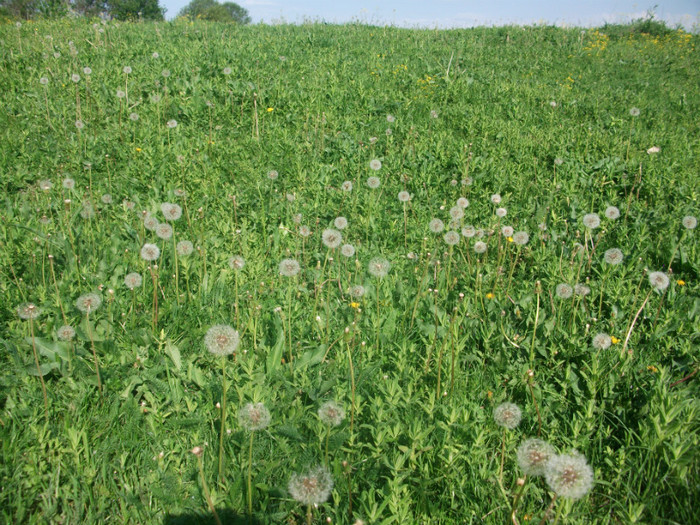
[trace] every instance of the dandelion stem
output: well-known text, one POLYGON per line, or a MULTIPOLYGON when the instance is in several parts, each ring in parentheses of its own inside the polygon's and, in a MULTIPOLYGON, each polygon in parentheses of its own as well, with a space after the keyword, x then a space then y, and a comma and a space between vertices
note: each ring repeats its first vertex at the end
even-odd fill
POLYGON ((221 414, 220 442, 219 445, 219 455, 218 476, 219 480, 223 481, 223 472, 224 450, 225 421, 226 419, 226 395, 227 391, 226 370, 226 356, 221 356, 222 376, 222 391, 221 414))
POLYGON ((353 429, 354 425, 355 403, 355 385, 354 370, 350 345, 349 341, 346 345, 348 357, 348 361, 351 383, 351 404, 350 427, 350 433, 352 434, 353 429))
POLYGON ((514 498, 512 507, 511 512, 511 519, 514 525, 520 525, 517 519, 516 514, 517 507, 522 496, 525 488, 527 476, 521 480, 518 480, 519 488, 514 498), (519 483, 522 481, 522 484, 519 483))
POLYGON ((553 509, 557 499, 557 494, 555 493, 552 498, 551 502, 546 510, 544 515, 539 524, 540 525, 545 525, 545 524, 548 520, 552 510, 553 509))
POLYGON ((86 324, 93 354, 97 377, 98 383, 98 388, 101 398, 103 394, 102 384, 99 367, 98 360, 94 343, 94 339, 93 337, 89 319, 89 310, 86 313, 86 324))
POLYGON ((540 306, 540 282, 537 280, 535 289, 536 297, 536 312, 533 329, 533 333, 531 343, 530 354, 529 358, 530 362, 530 368, 532 369, 534 365, 534 361, 535 355, 534 353, 535 349, 536 333, 538 322, 540 306))
POLYGON ((217 525, 223 525, 219 517, 213 504, 209 490, 205 478, 204 474, 203 465, 202 454, 198 454, 198 464, 202 486, 205 496, 205 498, 210 509, 211 510, 217 525))
POLYGON ((46 418, 48 419, 48 403, 47 392, 45 384, 39 362, 38 355, 36 347, 35 339, 33 327, 33 318, 29 316, 32 345, 35 361, 37 368, 37 372, 40 379, 44 401, 46 418))
POLYGON ((251 430, 249 443, 248 464, 247 490, 248 502, 248 510, 249 516, 252 516, 253 511, 252 508, 252 460, 253 442, 254 432, 251 430))
POLYGON ((651 294, 651 289, 647 294, 647 295, 638 311, 636 313, 628 329, 621 352, 621 357, 627 348, 628 342, 635 324, 638 318, 649 299, 651 294))

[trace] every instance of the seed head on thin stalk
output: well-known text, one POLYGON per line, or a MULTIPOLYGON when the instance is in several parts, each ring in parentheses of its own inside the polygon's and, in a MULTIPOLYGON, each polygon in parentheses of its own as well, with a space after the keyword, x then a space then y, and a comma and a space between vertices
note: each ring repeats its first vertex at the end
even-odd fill
POLYGON ((327 468, 323 466, 318 466, 310 469, 306 472, 302 474, 297 473, 293 474, 288 483, 288 489, 291 496, 297 501, 307 506, 307 525, 310 525, 312 521, 312 508, 324 502, 329 498, 334 484, 331 474, 327 468))
POLYGON ((544 440, 536 438, 531 438, 523 441, 518 448, 517 453, 517 461, 523 472, 529 476, 544 476, 548 461, 556 454, 553 446, 544 440))
POLYGON ((40 379, 45 408, 45 415, 48 420, 48 400, 46 387, 39 362, 34 333, 33 323, 41 314, 41 309, 33 303, 25 303, 17 307, 17 314, 22 320, 29 320, 32 345, 38 376, 40 379))
POLYGON ((219 324, 209 328, 204 337, 204 343, 210 353, 221 358, 222 376, 221 424, 220 429, 219 452, 219 466, 218 473, 219 479, 223 479, 223 467, 224 455, 223 441, 225 433, 227 391, 226 370, 226 357, 230 355, 234 355, 239 345, 240 339, 239 332, 228 325, 219 324))
POLYGON ((94 339, 92 334, 92 330, 90 326, 89 318, 90 314, 97 310, 102 305, 102 298, 98 295, 94 293, 82 294, 77 300, 75 304, 77 309, 86 314, 86 324, 89 337, 91 344, 98 383, 98 388, 101 398, 103 392, 98 360, 94 343, 94 339))
POLYGON ((249 445, 247 487, 248 513, 252 517, 252 498, 253 494, 252 489, 252 460, 253 440, 255 432, 267 428, 271 420, 271 416, 269 411, 263 403, 247 403, 239 412, 238 419, 241 426, 250 432, 249 445))

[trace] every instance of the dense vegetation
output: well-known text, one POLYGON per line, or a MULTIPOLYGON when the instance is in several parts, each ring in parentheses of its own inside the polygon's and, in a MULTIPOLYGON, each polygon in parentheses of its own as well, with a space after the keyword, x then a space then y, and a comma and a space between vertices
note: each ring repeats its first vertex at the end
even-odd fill
POLYGON ((700 283, 697 232, 700 145, 698 37, 676 29, 652 34, 611 26, 602 30, 515 27, 436 31, 354 25, 246 26, 204 23, 126 24, 78 19, 1 26, 0 227, 0 516, 7 523, 182 523, 201 522, 318 523, 542 523, 692 523, 698 490, 698 336, 700 325, 700 283), (553 446, 545 480, 522 458, 536 436, 553 446))

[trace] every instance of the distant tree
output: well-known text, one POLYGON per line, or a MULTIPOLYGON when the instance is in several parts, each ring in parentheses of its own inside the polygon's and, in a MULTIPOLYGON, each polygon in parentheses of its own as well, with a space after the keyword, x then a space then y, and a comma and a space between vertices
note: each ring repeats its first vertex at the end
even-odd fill
POLYGON ((193 0, 179 12, 178 16, 187 16, 191 18, 197 18, 205 20, 225 22, 231 22, 244 25, 250 23, 251 19, 246 9, 235 3, 231 2, 220 3, 215 0, 193 0))
POLYGON ((72 9, 75 14, 90 17, 94 17, 98 16, 102 13, 107 12, 106 0, 73 0, 72 5, 72 9))
POLYGON ((12 19, 22 19, 26 20, 34 17, 37 9, 37 0, 0 0, 0 10, 2 15, 12 19))
POLYGON ((165 9, 160 6, 158 0, 107 0, 107 11, 112 17, 118 20, 135 20, 140 18, 150 20, 163 20, 165 9))

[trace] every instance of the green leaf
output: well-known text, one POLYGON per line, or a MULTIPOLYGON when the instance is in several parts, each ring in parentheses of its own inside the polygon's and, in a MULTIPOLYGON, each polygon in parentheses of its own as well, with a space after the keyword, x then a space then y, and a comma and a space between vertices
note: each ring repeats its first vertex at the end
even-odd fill
POLYGON ((274 346, 268 354, 266 362, 266 369, 269 374, 281 366, 281 362, 284 349, 284 331, 280 329, 277 340, 274 346))
POLYGON ((326 351, 326 345, 320 345, 317 349, 308 351, 304 353, 301 357, 294 361, 295 369, 299 370, 300 369, 308 366, 312 366, 318 364, 322 361, 326 351))
POLYGON ((165 348, 165 351, 171 359, 173 363, 178 371, 181 369, 181 355, 178 347, 170 343, 168 343, 165 348))

